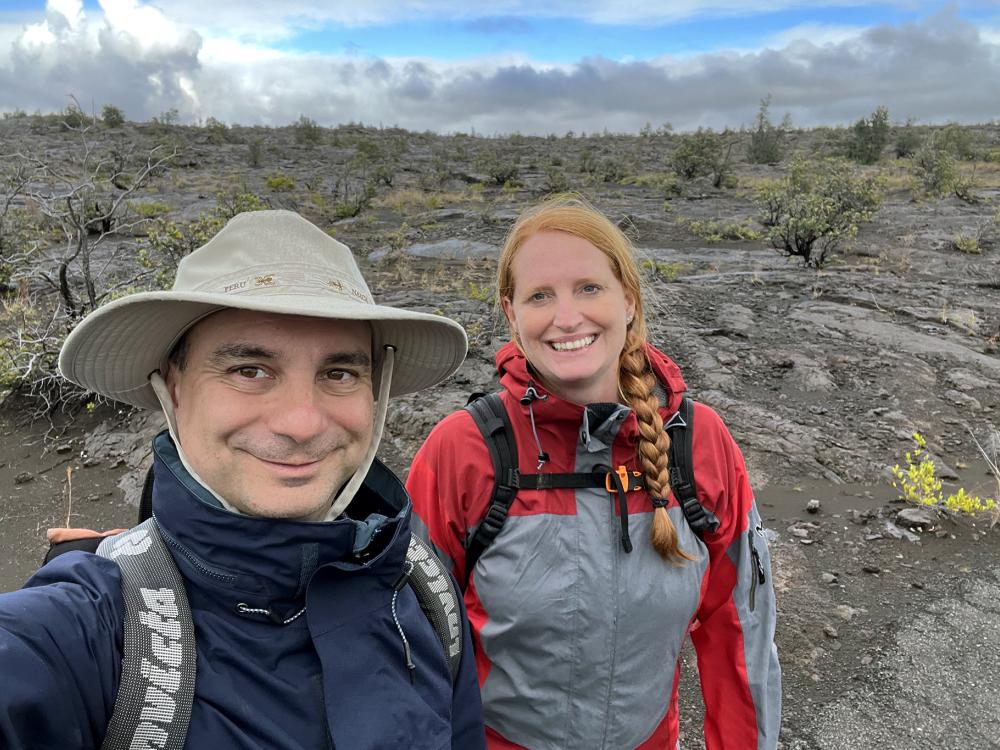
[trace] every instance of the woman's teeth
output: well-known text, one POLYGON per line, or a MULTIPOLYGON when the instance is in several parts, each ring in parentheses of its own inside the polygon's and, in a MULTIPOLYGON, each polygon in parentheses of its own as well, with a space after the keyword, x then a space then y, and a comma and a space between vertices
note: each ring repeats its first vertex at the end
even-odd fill
POLYGON ((558 351, 569 351, 583 348, 590 345, 595 340, 596 336, 587 336, 587 337, 573 341, 563 342, 553 342, 551 346, 558 351))

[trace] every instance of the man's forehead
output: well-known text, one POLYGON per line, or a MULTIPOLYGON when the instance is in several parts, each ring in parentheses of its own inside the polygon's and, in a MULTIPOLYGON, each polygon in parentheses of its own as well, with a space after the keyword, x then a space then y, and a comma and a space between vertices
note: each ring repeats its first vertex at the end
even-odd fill
POLYGON ((276 345, 282 342, 300 345, 307 342, 314 345, 328 347, 331 351, 346 349, 371 351, 373 331, 369 321, 349 320, 274 313, 234 308, 227 308, 213 313, 198 321, 186 334, 190 341, 217 344, 224 342, 265 343, 276 345))

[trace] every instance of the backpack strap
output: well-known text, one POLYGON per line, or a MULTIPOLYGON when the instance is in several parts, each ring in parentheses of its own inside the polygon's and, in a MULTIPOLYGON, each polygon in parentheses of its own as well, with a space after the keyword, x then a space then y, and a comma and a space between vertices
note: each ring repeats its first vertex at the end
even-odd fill
POLYGON ((488 510, 467 541, 463 588, 467 585, 476 563, 481 555, 497 536, 505 523, 509 509, 521 485, 518 464, 518 453, 512 427, 499 393, 494 392, 483 396, 470 403, 464 408, 469 412, 480 431, 488 448, 494 469, 495 481, 488 510))
POLYGON ((705 509, 697 497, 693 463, 692 439, 694 411, 692 399, 685 392, 678 410, 668 421, 664 427, 670 437, 669 462, 670 484, 687 521, 692 530, 701 538, 706 532, 715 532, 720 524, 717 518, 712 512, 705 509))
POLYGON ((160 748, 164 750, 182 750, 185 743, 194 694, 196 663, 194 625, 183 581, 174 561, 166 547, 154 517, 119 535, 104 539, 96 553, 114 561, 120 566, 124 605, 122 666, 117 695, 102 750, 129 750, 133 748, 160 748))
POLYGON ((439 558, 426 543, 414 535, 411 539, 407 552, 407 559, 412 565, 407 581, 416 595, 419 605, 433 627, 445 653, 452 682, 457 678, 462 658, 463 638, 460 618, 459 595, 451 577, 439 558))

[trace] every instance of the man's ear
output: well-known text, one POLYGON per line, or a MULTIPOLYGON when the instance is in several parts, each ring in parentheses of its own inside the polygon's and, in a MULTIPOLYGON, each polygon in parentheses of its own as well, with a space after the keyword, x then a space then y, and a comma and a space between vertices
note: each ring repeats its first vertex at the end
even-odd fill
POLYGON ((164 378, 167 388, 167 390, 170 395, 173 408, 176 410, 179 405, 178 395, 179 387, 180 373, 179 368, 172 362, 167 365, 166 374, 164 378))

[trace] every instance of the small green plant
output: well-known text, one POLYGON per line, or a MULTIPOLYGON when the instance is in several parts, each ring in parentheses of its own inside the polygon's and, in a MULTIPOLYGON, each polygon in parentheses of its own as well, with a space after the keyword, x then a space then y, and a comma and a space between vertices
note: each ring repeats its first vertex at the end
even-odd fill
POLYGON ((144 219, 154 219, 165 215, 170 212, 170 207, 161 202, 149 201, 144 202, 135 202, 130 204, 131 209, 140 217, 144 219))
POLYGON ((667 282, 673 282, 684 272, 692 268, 691 264, 677 261, 659 261, 647 258, 641 261, 640 267, 667 282))
POLYGON ((289 192, 295 189, 295 183, 292 178, 282 173, 277 173, 268 177, 265 182, 266 186, 270 189, 276 192, 289 192))
POLYGON ((480 284, 474 281, 469 281, 467 290, 469 299, 486 302, 490 301, 490 286, 485 284, 480 284))
POLYGON ((749 220, 726 222, 710 220, 697 220, 683 217, 679 217, 674 221, 678 226, 683 226, 696 236, 710 243, 716 243, 724 240, 737 241, 758 241, 765 237, 763 233, 755 228, 749 220))
POLYGON ((980 243, 979 238, 975 236, 964 234, 958 234, 953 238, 952 243, 953 248, 958 251, 967 254, 981 254, 982 250, 980 243))
POLYGON ((911 451, 906 451, 904 458, 907 466, 894 465, 891 470, 893 477, 892 486, 900 491, 902 499, 919 505, 944 507, 950 510, 971 513, 994 510, 997 504, 994 499, 971 495, 961 488, 945 497, 942 491, 942 482, 936 475, 936 465, 926 449, 926 439, 919 432, 914 432, 912 437, 917 446, 911 451))
POLYGON ((926 440, 918 431, 911 435, 917 446, 911 451, 907 451, 904 457, 906 464, 906 469, 897 464, 891 468, 894 479, 891 486, 901 491, 903 500, 921 505, 934 505, 941 502, 942 481, 936 477, 936 467, 926 450, 926 440))

